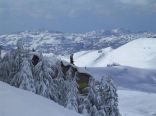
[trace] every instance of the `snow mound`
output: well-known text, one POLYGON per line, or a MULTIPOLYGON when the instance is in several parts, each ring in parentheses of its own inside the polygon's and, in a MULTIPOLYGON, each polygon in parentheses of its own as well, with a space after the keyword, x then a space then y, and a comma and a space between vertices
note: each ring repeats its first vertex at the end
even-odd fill
POLYGON ((9 86, 9 85, 2 82, 0 82, 0 116, 80 116, 80 114, 78 114, 75 112, 67 109, 61 106, 60 106, 52 101, 45 98, 37 95, 30 92, 29 92, 19 89, 9 86))
POLYGON ((75 53, 75 64, 81 67, 86 67, 84 66, 91 67, 104 67, 108 65, 108 64, 112 64, 115 63, 127 66, 135 67, 139 68, 156 69, 156 38, 141 38, 136 40, 135 40, 124 45, 118 48, 113 50, 111 49, 106 49, 91 51, 86 51, 75 53))

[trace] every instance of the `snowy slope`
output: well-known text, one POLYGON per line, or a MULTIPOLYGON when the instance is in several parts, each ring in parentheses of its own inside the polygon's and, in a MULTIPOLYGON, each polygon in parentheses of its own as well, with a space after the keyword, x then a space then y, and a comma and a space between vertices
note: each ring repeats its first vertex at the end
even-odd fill
POLYGON ((107 67, 91 68, 87 68, 86 70, 91 73, 96 80, 102 80, 100 79, 104 76, 111 76, 116 85, 120 88, 125 88, 133 90, 145 91, 146 92, 155 92, 156 94, 156 70, 142 69, 130 67, 121 66, 117 66, 115 67, 107 67))
POLYGON ((141 92, 137 91, 124 90, 120 90, 118 91, 119 99, 119 108, 122 115, 123 116, 156 116, 156 104, 155 100, 156 98, 156 94, 152 93, 141 92))
POLYGON ((100 59, 101 61, 101 58, 105 57, 111 50, 112 52, 112 48, 108 47, 109 48, 102 49, 98 51, 97 50, 93 50, 85 52, 86 51, 79 52, 74 55, 75 63, 76 65, 81 66, 91 66, 95 64, 96 62, 97 64, 100 59))
POLYGON ((87 66, 88 67, 103 67, 107 66, 107 64, 117 63, 122 65, 135 67, 142 68, 156 69, 156 38, 141 38, 136 40, 135 40, 124 45, 116 49, 112 50, 108 50, 108 48, 105 50, 107 51, 106 53, 104 48, 104 51, 102 48, 101 52, 97 51, 83 51, 83 54, 80 55, 81 52, 75 53, 74 60, 75 58, 75 64, 81 67, 87 66))
POLYGON ((115 67, 105 67, 107 68, 102 67, 98 68, 87 68, 86 70, 92 74, 96 80, 100 80, 102 76, 109 75, 111 76, 114 81, 114 83, 118 86, 119 106, 120 114, 121 112, 122 116, 156 116, 156 101, 155 103, 156 97, 156 70, 151 70, 134 68, 130 67, 117 66, 115 67))
POLYGON ((45 98, 37 95, 30 92, 29 92, 19 89, 9 86, 9 85, 2 82, 0 82, 0 116, 80 116, 80 115, 73 111, 67 109, 57 104, 52 101, 45 98))
MULTIPOLYGON (((26 91, 12 87, 9 85, 2 82, 0 82, 0 116, 80 116, 79 114, 75 113, 75 112, 62 107, 52 101, 42 97, 26 91)), ((118 91, 119 99, 119 108, 122 115, 123 116, 155 116, 156 114, 156 109, 155 111, 156 105, 156 103, 154 102, 156 98, 156 94, 152 93, 141 92, 137 91, 125 90, 120 90, 118 91)))

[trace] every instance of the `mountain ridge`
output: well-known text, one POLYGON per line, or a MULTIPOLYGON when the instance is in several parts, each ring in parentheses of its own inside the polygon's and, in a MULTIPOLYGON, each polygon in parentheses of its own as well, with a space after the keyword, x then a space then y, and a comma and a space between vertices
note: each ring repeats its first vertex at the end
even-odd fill
POLYGON ((52 31, 54 32, 46 31, 26 31, 14 34, 2 35, 0 37, 0 45, 4 47, 2 48, 7 51, 9 51, 16 48, 16 44, 19 39, 22 39, 24 43, 25 46, 31 50, 34 49, 38 51, 40 51, 44 53, 53 53, 59 55, 65 55, 81 51, 86 50, 96 50, 108 47, 117 48, 133 40, 143 37, 148 37, 156 35, 153 33, 144 32, 142 33, 136 33, 128 31, 124 31, 123 29, 115 29, 113 30, 107 30, 95 31, 83 33, 66 33, 58 32, 52 31))

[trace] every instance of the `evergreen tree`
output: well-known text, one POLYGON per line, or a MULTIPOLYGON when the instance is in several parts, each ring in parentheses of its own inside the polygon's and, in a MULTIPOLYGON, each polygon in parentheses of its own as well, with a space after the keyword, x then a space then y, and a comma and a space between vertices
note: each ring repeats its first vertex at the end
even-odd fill
POLYGON ((8 83, 10 83, 10 82, 13 78, 14 76, 20 69, 19 63, 19 59, 17 50, 10 52, 5 55, 0 63, 0 68, 1 72, 0 70, 1 79, 4 81, 8 83))
POLYGON ((91 80, 90 78, 89 87, 88 100, 89 100, 92 105, 92 106, 96 104, 97 102, 97 95, 96 84, 95 79, 92 78, 91 80))
POLYGON ((54 81, 55 85, 55 89, 57 98, 57 101, 55 102, 59 103, 59 104, 64 106, 65 107, 66 107, 68 99, 69 87, 69 83, 68 82, 63 79, 65 78, 59 78, 55 80, 54 81))
POLYGON ((78 95, 78 85, 75 78, 70 79, 72 80, 68 80, 69 82, 69 90, 68 95, 67 108, 72 109, 78 112, 78 101, 77 103, 78 95))
POLYGON ((32 67, 34 79, 35 81, 36 93, 41 95, 44 96, 48 96, 47 93, 49 85, 50 86, 52 79, 52 78, 49 72, 50 68, 50 65, 49 67, 47 60, 44 59, 41 53, 39 57, 41 58, 39 59, 41 59, 35 67, 33 65, 32 67))
POLYGON ((27 59, 25 58, 24 58, 22 63, 21 66, 22 67, 18 73, 14 76, 11 82, 11 85, 21 88, 27 90, 34 92, 35 92, 35 90, 33 76, 32 74, 30 65, 27 59))
POLYGON ((89 84, 89 88, 88 99, 90 103, 90 106, 88 107, 89 109, 88 110, 90 115, 92 116, 96 116, 98 111, 97 112, 98 102, 98 96, 97 87, 95 79, 91 78, 89 84))
POLYGON ((106 112, 102 114, 108 116, 120 116, 118 108, 118 99, 117 90, 112 81, 110 77, 105 77, 107 78, 102 78, 100 82, 98 93, 98 94, 100 97, 98 102, 99 104, 99 109, 100 113, 102 112, 106 112))
POLYGON ((98 111, 95 105, 93 105, 91 109, 90 116, 99 116, 98 113, 98 111))
POLYGON ((10 62, 9 54, 6 54, 0 63, 0 80, 5 82, 9 83, 11 79, 9 78, 10 72, 10 67, 11 69, 10 64, 9 60, 10 62))
POLYGON ((90 107, 90 111, 89 112, 91 116, 120 116, 120 114, 118 108, 118 98, 116 90, 116 88, 113 83, 111 79, 112 78, 106 77, 108 78, 102 78, 100 82, 96 82, 93 78, 90 82, 90 86, 89 90, 88 99, 91 105, 90 107))
POLYGON ((17 53, 17 59, 19 68, 20 68, 22 61, 22 59, 24 55, 24 49, 23 44, 24 44, 22 39, 19 39, 17 42, 17 51, 16 49, 17 53))
POLYGON ((86 106, 88 105, 86 105, 88 101, 88 98, 87 100, 85 96, 78 96, 78 112, 85 115, 88 115, 88 112, 86 106))

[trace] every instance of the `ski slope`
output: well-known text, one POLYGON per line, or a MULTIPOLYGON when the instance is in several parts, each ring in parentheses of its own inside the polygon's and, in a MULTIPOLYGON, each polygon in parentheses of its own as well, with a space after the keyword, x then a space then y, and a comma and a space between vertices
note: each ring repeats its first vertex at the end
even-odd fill
POLYGON ((80 114, 78 114, 74 111, 69 110, 57 104, 52 101, 40 96, 33 93, 29 92, 19 89, 12 87, 9 85, 2 82, 0 82, 0 116, 80 116, 80 114))
POLYGON ((79 52, 74 54, 75 63, 77 66, 84 67, 104 67, 108 65, 109 64, 117 63, 118 64, 128 66, 140 68, 155 69, 156 69, 156 38, 139 38, 141 39, 134 40, 118 48, 113 50, 111 48, 101 49, 103 50, 85 51, 79 52))

